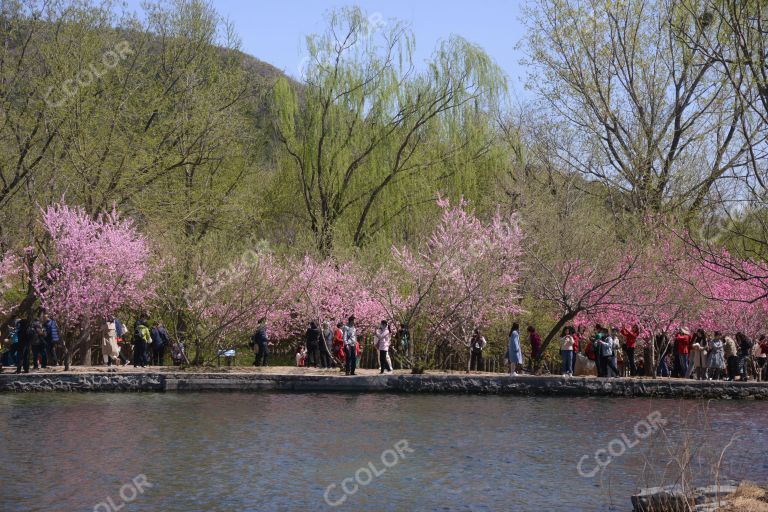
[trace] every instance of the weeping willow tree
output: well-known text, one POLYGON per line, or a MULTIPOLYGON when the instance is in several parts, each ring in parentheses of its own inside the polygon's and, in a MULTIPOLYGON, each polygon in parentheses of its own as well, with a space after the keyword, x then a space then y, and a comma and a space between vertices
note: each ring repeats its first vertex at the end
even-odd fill
POLYGON ((493 122, 500 97, 507 85, 499 68, 481 49, 456 36, 440 43, 423 71, 413 64, 414 35, 402 24, 393 22, 384 27, 372 24, 357 7, 331 13, 326 33, 307 37, 308 61, 303 85, 298 87, 283 79, 276 84, 273 103, 276 134, 282 149, 279 172, 273 196, 286 212, 300 210, 300 221, 312 234, 313 243, 321 255, 328 256, 338 243, 358 248, 397 226, 397 221, 428 201, 444 188, 473 188, 488 185, 476 175, 490 169, 499 156, 493 145, 495 134, 493 122))

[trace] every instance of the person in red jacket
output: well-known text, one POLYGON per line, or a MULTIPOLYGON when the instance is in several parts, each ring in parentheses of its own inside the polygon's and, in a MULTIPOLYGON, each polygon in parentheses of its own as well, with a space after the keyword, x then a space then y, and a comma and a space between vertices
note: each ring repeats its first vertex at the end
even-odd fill
POLYGON ((686 378, 688 374, 688 357, 691 340, 690 331, 684 327, 679 329, 675 337, 675 346, 678 360, 679 376, 683 378, 686 378))
POLYGON ((630 376, 635 376, 637 372, 635 361, 635 351, 637 339, 640 333, 639 326, 636 324, 632 326, 631 330, 626 329, 626 327, 622 327, 621 334, 624 338, 625 342, 623 347, 626 355, 625 361, 626 359, 630 372, 630 376))
POLYGON ((341 363, 343 370, 345 362, 345 355, 343 339, 343 335, 342 331, 343 323, 338 322, 334 330, 333 335, 333 352, 338 359, 341 363))
POLYGON ((575 362, 575 357, 580 351, 581 345, 580 347, 580 342, 582 338, 583 334, 583 326, 579 326, 576 330, 572 328, 572 337, 574 341, 573 349, 574 357, 575 362))

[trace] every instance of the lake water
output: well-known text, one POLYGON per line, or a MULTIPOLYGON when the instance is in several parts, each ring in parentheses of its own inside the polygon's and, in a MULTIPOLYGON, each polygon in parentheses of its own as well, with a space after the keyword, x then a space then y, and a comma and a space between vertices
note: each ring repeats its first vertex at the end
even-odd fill
POLYGON ((0 511, 313 511, 330 510, 373 511, 452 511, 631 510, 629 496, 640 486, 674 478, 676 464, 666 464, 688 447, 695 481, 710 480, 711 461, 734 435, 738 436, 724 456, 722 476, 768 483, 768 402, 701 402, 666 400, 362 394, 286 394, 282 393, 224 394, 52 394, 0 395, 0 511), (667 422, 663 429, 649 431, 647 416, 667 422), (594 454, 603 448, 597 459, 607 465, 598 473, 594 454))

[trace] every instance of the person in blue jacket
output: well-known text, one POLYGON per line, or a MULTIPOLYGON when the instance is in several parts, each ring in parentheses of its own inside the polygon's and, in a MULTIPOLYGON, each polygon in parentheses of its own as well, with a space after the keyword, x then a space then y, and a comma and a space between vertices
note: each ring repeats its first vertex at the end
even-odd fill
POLYGON ((48 359, 51 363, 51 366, 57 366, 59 362, 57 353, 61 342, 57 323, 54 319, 50 318, 48 314, 44 312, 42 316, 42 323, 45 330, 45 342, 48 359))
POLYGON ((516 321, 512 326, 509 336, 508 358, 510 363, 510 376, 517 376, 516 369, 517 365, 521 365, 524 363, 520 344, 519 325, 516 321))

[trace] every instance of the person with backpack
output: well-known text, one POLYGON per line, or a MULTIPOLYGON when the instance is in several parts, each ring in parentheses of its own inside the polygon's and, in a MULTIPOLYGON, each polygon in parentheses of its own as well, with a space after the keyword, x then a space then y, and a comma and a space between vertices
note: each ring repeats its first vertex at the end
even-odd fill
POLYGON ((374 346, 379 352, 380 374, 391 374, 393 370, 390 363, 388 354, 391 340, 391 333, 386 320, 382 320, 374 335, 374 346))
POLYGON ((470 371, 483 371, 483 351, 487 344, 486 339, 481 334, 479 328, 476 328, 470 341, 470 371))
POLYGON ((57 323, 54 319, 50 318, 46 311, 42 313, 42 324, 46 333, 45 337, 46 347, 48 354, 48 359, 52 366, 57 366, 59 363, 58 353, 61 342, 57 323))
POLYGON ((517 376, 516 369, 517 365, 523 365, 523 358, 520 341, 519 329, 519 325, 516 321, 512 326, 509 335, 508 358, 510 365, 510 376, 517 376))
POLYGON ((319 345, 321 341, 321 333, 317 326, 316 322, 311 321, 308 329, 305 334, 305 338, 307 353, 306 362, 305 366, 318 367, 319 359, 319 345))
POLYGON ((107 366, 118 365, 118 360, 120 349, 118 342, 117 330, 114 318, 108 318, 105 324, 102 340, 101 348, 103 360, 107 366))
POLYGON ((350 316, 342 331, 342 335, 345 354, 345 374, 355 376, 356 361, 357 357, 357 337, 354 316, 350 316))
POLYGON ((32 316, 29 326, 28 334, 29 342, 31 348, 33 361, 33 369, 46 368, 47 366, 47 353, 45 341, 45 330, 41 322, 36 318, 32 316))
POLYGON ((152 341, 152 365, 164 366, 164 357, 166 348, 169 344, 170 340, 169 334, 163 324, 156 320, 150 333, 152 341))
POLYGON ((268 358, 269 352, 268 347, 269 343, 268 339, 266 321, 266 317, 262 317, 258 320, 255 333, 251 337, 250 345, 252 350, 254 351, 255 358, 252 366, 262 366, 266 367, 268 364, 268 358))
POLYGON ((151 341, 151 336, 150 331, 147 325, 147 319, 142 318, 137 321, 134 329, 133 342, 133 364, 134 368, 141 366, 142 368, 146 367, 147 362, 146 355, 147 348, 151 341))

